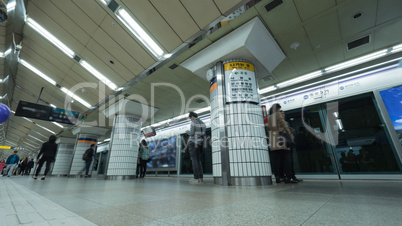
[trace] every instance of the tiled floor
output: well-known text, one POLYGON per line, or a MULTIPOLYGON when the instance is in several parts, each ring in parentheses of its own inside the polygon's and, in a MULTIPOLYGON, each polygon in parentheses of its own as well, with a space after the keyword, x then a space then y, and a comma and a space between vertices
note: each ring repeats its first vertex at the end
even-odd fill
POLYGON ((19 224, 38 225, 93 225, 162 225, 402 225, 402 181, 339 181, 307 180, 297 185, 283 184, 253 187, 225 187, 214 185, 211 179, 206 179, 204 185, 188 185, 188 178, 164 177, 129 180, 105 180, 95 179, 52 177, 42 181, 20 176, 8 178, 0 178, 0 225, 15 225, 19 224))

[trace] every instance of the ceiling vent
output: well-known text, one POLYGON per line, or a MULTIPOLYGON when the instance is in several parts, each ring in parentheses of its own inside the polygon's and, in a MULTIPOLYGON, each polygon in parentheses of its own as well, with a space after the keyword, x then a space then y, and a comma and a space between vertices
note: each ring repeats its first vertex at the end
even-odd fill
POLYGON ((81 59, 78 55, 74 55, 74 61, 75 59, 78 63, 82 60, 81 59))
POLYGON ((350 50, 351 50, 358 47, 369 43, 370 41, 370 35, 366 35, 368 36, 363 37, 351 42, 347 43, 347 49, 350 50))
POLYGON ((172 70, 178 67, 178 65, 176 64, 174 64, 168 67, 172 70))
POLYGON ((115 12, 119 6, 117 2, 115 0, 111 0, 109 4, 108 3, 108 8, 111 9, 112 12, 115 12))
POLYGON ((275 8, 283 3, 283 0, 273 0, 273 1, 263 7, 265 8, 267 12, 269 12, 275 8))

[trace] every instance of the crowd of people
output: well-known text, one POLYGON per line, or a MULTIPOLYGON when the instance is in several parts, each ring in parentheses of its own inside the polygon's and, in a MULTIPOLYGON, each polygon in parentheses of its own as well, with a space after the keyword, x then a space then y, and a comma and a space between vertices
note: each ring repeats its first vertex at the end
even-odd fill
POLYGON ((20 176, 30 175, 31 171, 31 170, 34 166, 34 162, 33 159, 28 160, 28 157, 23 158, 25 159, 20 159, 18 155, 18 151, 14 151, 14 153, 7 158, 7 160, 2 159, 1 161, 0 159, 0 170, 1 174, 4 178, 4 176, 10 177, 12 175, 22 175, 20 176))
MULTIPOLYGON (((290 144, 294 142, 294 136, 292 130, 289 125, 285 120, 285 115, 279 104, 273 104, 269 111, 268 123, 265 125, 266 129, 267 137, 272 158, 272 169, 275 175, 276 183, 297 183, 303 181, 295 176, 295 172, 293 166, 293 158, 290 144)), ((188 182, 191 184, 203 184, 203 167, 200 159, 202 154, 205 134, 206 134, 206 125, 199 119, 196 113, 190 111, 189 118, 191 121, 190 130, 186 131, 189 136, 188 144, 193 170, 194 177, 188 182)), ((3 176, 20 175, 30 175, 31 170, 34 166, 34 159, 28 160, 28 156, 20 161, 17 150, 5 160, 0 160, 0 170, 3 176)), ((56 136, 51 134, 48 141, 43 144, 37 158, 37 168, 32 178, 36 180, 45 162, 46 162, 46 168, 41 180, 45 180, 46 176, 50 172, 51 163, 55 161, 57 151, 56 136)), ((143 139, 139 145, 136 177, 144 178, 146 174, 147 164, 150 157, 150 149, 146 141, 143 139)), ((89 149, 85 151, 83 158, 85 165, 78 175, 81 175, 85 170, 85 177, 89 177, 89 169, 95 153, 95 144, 92 144, 89 149)))

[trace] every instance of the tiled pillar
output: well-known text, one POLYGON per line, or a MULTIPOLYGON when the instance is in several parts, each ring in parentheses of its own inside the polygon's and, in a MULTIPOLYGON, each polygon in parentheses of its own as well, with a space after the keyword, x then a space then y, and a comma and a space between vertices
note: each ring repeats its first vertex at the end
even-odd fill
POLYGON ((56 140, 56 143, 58 143, 58 149, 57 153, 56 160, 53 167, 52 175, 56 175, 65 176, 69 174, 72 161, 74 152, 75 143, 75 139, 69 138, 61 137, 56 140))
MULTIPOLYGON (((83 169, 85 165, 85 161, 81 158, 87 149, 89 149, 92 144, 93 144, 97 145, 98 141, 98 135, 88 134, 78 134, 77 139, 74 150, 74 155, 72 161, 70 170, 69 174, 70 176, 74 175, 78 175, 79 172, 83 169)), ((89 176, 90 174, 91 176, 93 160, 89 171, 89 176)))
POLYGON ((135 177, 137 164, 138 151, 141 134, 141 129, 142 123, 150 117, 152 117, 158 109, 152 107, 135 101, 129 100, 130 96, 129 97, 122 99, 111 105, 103 112, 106 117, 114 117, 114 121, 113 130, 111 135, 110 148, 110 152, 107 164, 105 177, 109 179, 122 179, 135 177))
POLYGON ((127 114, 122 115, 115 115, 113 129, 111 137, 110 146, 110 151, 109 158, 107 163, 106 174, 107 177, 122 176, 134 177, 136 174, 137 161, 140 138, 141 128, 142 122, 140 121, 140 117, 133 115, 127 114))
POLYGON ((254 65, 244 60, 233 60, 218 63, 213 69, 214 76, 211 80, 210 85, 211 107, 211 114, 213 173, 215 183, 225 185, 264 185, 272 183, 272 175, 265 133, 262 113, 258 91, 258 87, 254 70, 254 65))
MULTIPOLYGON (((93 144, 97 145, 99 136, 105 135, 109 129, 99 127, 85 126, 79 126, 72 130, 72 134, 77 135, 76 143, 75 146, 71 165, 69 173, 69 176, 75 176, 85 167, 85 162, 82 157, 86 150, 93 144)), ((89 172, 90 176, 92 173, 92 166, 95 161, 92 161, 89 172)))

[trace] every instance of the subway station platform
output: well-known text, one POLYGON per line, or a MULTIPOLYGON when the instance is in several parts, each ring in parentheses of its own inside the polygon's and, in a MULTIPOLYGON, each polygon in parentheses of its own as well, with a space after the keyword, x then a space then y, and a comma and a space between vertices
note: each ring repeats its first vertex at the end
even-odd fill
POLYGON ((150 177, 142 179, 124 180, 107 180, 92 178, 78 178, 50 177, 43 181, 24 176, 14 176, 12 177, 0 177, 0 225, 142 225, 401 225, 402 181, 334 180, 307 180, 298 184, 275 184, 267 186, 247 187, 225 187, 214 185, 211 178, 207 178, 202 185, 188 185, 189 178, 165 177, 150 177))

